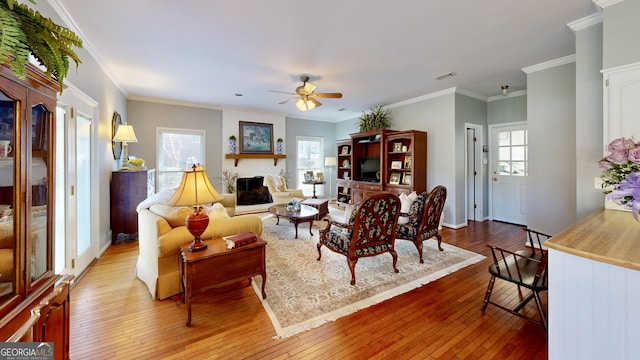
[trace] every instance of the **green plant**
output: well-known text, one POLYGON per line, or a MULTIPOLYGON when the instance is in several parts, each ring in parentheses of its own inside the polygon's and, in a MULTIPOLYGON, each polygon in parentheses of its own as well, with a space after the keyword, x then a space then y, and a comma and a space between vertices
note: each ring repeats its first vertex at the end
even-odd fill
POLYGON ((283 139, 281 138, 279 138, 275 141, 279 142, 283 142, 283 139))
POLYGON ((235 141, 236 139, 235 135, 231 135, 230 137, 229 135, 229 140, 235 141))
MULTIPOLYGON (((0 61, 8 66, 17 77, 24 79, 26 75, 25 65, 29 62, 30 52, 40 64, 46 68, 45 72, 48 78, 55 77, 60 84, 62 89, 63 82, 69 70, 69 57, 75 62, 77 68, 81 61, 78 55, 73 51, 72 46, 82 48, 82 40, 73 32, 53 22, 50 18, 46 18, 38 12, 33 10, 24 4, 20 4, 17 0, 0 0, 0 61)), ((34 5, 34 0, 28 0, 34 5)))
POLYGON ((369 112, 364 112, 360 117, 360 124, 359 122, 360 132, 372 130, 382 129, 386 129, 390 128, 391 124, 391 110, 386 109, 382 105, 371 108, 369 112))

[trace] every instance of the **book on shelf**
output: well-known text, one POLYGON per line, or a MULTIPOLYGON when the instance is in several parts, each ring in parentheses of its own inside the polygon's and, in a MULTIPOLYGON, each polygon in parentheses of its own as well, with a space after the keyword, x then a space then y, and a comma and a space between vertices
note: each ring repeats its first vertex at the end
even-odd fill
POLYGON ((257 236, 253 233, 249 232, 245 232, 240 234, 229 236, 223 238, 226 244, 228 249, 240 247, 257 241, 257 236))

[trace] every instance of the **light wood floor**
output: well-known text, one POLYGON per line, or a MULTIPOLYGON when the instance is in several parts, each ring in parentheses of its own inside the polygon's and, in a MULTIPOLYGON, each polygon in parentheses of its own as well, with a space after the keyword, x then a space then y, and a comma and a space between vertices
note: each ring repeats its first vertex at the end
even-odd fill
MULTIPOLYGON (((146 287, 135 276, 136 240, 126 240, 110 247, 71 291, 71 359, 373 359, 547 359, 547 337, 543 328, 491 306, 482 315, 481 308, 489 277, 487 270, 489 258, 405 294, 316 328, 286 339, 276 340, 274 329, 259 300, 247 281, 209 291, 194 298, 192 327, 185 327, 186 309, 177 298, 153 302, 146 287)), ((471 224, 459 230, 443 229, 444 242, 488 256, 490 251, 484 245, 489 242, 515 250, 523 247, 526 233, 518 226, 489 221, 471 224)), ((514 304, 517 300, 517 292, 513 286, 497 280, 493 298, 514 304)), ((532 303, 526 306, 526 312, 536 313, 532 303)), ((546 308, 546 293, 542 298, 546 308)))

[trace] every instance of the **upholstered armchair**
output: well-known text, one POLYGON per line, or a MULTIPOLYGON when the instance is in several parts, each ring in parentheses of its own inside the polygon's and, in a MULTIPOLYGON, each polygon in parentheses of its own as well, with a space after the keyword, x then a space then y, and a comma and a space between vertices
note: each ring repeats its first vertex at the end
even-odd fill
POLYGON ((407 223, 397 225, 396 238, 412 241, 418 250, 420 263, 424 263, 423 256, 423 241, 435 237, 438 242, 438 250, 443 251, 441 244, 442 238, 439 232, 439 225, 447 193, 445 186, 436 186, 430 193, 422 192, 413 202, 408 213, 401 215, 406 215, 409 219, 407 223))
POLYGON ((395 234, 400 208, 400 200, 397 195, 389 193, 378 193, 364 199, 354 208, 346 224, 342 224, 333 220, 324 219, 327 223, 326 227, 320 230, 320 240, 317 246, 319 256, 317 260, 321 260, 321 248, 323 244, 330 250, 347 257, 348 266, 351 273, 351 285, 355 285, 355 265, 360 257, 375 256, 389 251, 393 260, 392 264, 394 272, 398 274, 397 263, 397 254, 394 248, 395 234))
POLYGON ((284 204, 288 203, 291 199, 302 200, 306 199, 302 191, 298 189, 288 189, 287 186, 286 181, 283 177, 276 175, 270 175, 268 174, 264 176, 264 186, 266 186, 271 194, 275 204, 284 204))

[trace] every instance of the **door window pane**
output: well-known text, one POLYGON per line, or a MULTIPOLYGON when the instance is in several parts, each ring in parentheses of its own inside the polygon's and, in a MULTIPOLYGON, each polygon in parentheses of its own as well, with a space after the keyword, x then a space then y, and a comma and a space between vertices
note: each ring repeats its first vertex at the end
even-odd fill
POLYGON ((526 176, 528 171, 527 140, 527 130, 518 130, 516 131, 507 131, 499 132, 498 137, 498 171, 499 175, 514 176, 526 176))

